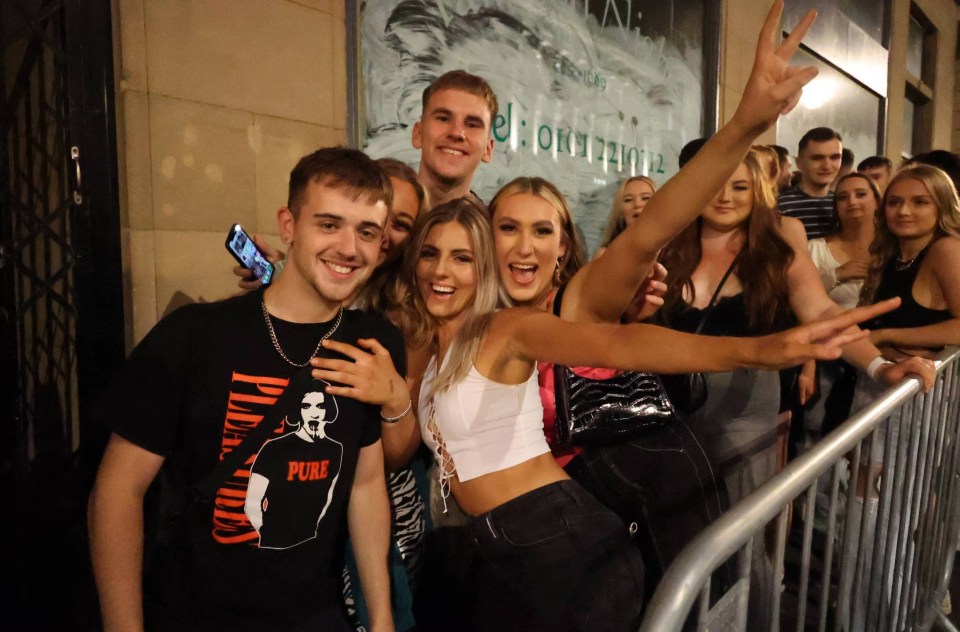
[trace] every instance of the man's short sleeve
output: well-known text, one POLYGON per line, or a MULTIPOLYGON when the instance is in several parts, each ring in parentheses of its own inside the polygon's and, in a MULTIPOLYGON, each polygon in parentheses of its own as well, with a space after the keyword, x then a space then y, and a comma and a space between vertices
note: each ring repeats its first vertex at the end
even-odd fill
POLYGON ((108 429, 140 447, 159 455, 168 456, 175 443, 187 376, 188 353, 191 345, 191 327, 197 317, 194 304, 175 311, 161 320, 135 348, 98 401, 94 411, 94 417, 108 429))

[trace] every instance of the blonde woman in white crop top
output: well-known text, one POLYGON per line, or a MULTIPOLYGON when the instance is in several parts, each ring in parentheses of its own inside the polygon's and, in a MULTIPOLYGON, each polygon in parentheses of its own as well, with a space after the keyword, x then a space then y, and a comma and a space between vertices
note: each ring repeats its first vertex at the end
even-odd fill
POLYGON ((713 338, 708 346, 698 337, 645 325, 569 323, 539 309, 519 308, 495 311, 501 303, 488 211, 469 199, 442 204, 418 221, 403 267, 402 310, 396 315, 410 345, 427 347, 431 355, 419 394, 418 416, 424 441, 433 449, 443 477, 443 487, 471 517, 468 529, 480 555, 475 585, 485 586, 475 598, 472 618, 483 629, 504 629, 505 616, 529 629, 588 629, 627 630, 636 624, 642 593, 642 564, 622 522, 569 478, 550 454, 542 432, 542 411, 536 385, 535 359, 567 364, 665 372, 718 371, 750 366, 777 368, 811 358, 837 358, 840 346, 862 334, 839 334, 853 323, 890 308, 896 303, 863 309, 826 321, 761 339, 713 338))

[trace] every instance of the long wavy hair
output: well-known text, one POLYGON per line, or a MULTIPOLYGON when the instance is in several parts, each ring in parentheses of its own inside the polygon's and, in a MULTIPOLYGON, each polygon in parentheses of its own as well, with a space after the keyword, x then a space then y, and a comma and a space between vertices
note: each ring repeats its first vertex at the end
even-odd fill
MULTIPOLYGON (((395 279, 400 273, 402 262, 402 256, 393 260, 384 262, 375 269, 370 279, 361 289, 355 302, 355 307, 377 313, 385 314, 394 310, 397 303, 395 295, 396 286, 395 279)), ((392 158, 380 158, 375 161, 380 168, 391 178, 395 178, 411 185, 419 203, 417 216, 425 214, 429 209, 429 194, 419 182, 415 171, 403 162, 392 158)))
POLYGON ((565 284, 586 262, 583 246, 568 206, 563 195, 555 185, 540 177, 518 177, 504 185, 495 195, 491 201, 489 207, 491 221, 498 205, 503 200, 510 196, 518 194, 530 194, 541 198, 553 205, 561 217, 562 237, 563 242, 566 246, 566 253, 558 262, 558 271, 557 276, 560 285, 565 284))
POLYGON ((489 212, 483 205, 468 198, 460 198, 441 205, 418 217, 408 246, 405 252, 395 294, 397 302, 393 317, 410 345, 421 346, 434 344, 440 323, 428 310, 418 287, 416 272, 422 249, 429 233, 436 226, 454 222, 463 226, 469 235, 474 257, 473 264, 476 277, 476 291, 472 302, 465 308, 467 312, 464 323, 454 339, 448 352, 450 357, 438 374, 434 384, 435 393, 444 390, 464 378, 473 364, 484 331, 491 313, 510 303, 499 281, 489 212))
POLYGON ((600 243, 601 247, 606 247, 621 233, 626 229, 626 221, 621 207, 621 203, 626 187, 631 183, 635 181, 642 181, 649 185, 653 194, 657 189, 656 184, 652 179, 646 176, 640 175, 623 180, 619 185, 615 194, 609 216, 602 235, 600 243))
MULTIPOLYGON (((742 283, 746 307, 748 324, 752 331, 760 332, 772 329, 789 314, 789 308, 786 272, 794 257, 793 250, 780 234, 774 189, 757 158, 749 153, 743 160, 749 171, 753 187, 753 208, 744 226, 745 242, 736 260, 734 271, 742 283)), ((669 271, 670 280, 661 311, 669 324, 668 314, 684 301, 684 289, 688 294, 692 303, 695 299, 695 290, 691 276, 703 257, 701 241, 702 218, 698 218, 664 248, 660 260, 669 271)))
POLYGON ((941 169, 926 164, 918 164, 900 170, 888 184, 879 209, 876 215, 875 236, 870 248, 871 262, 869 271, 860 294, 860 304, 872 304, 884 270, 892 258, 899 256, 899 239, 890 231, 886 218, 886 206, 890 192, 895 184, 905 179, 913 179, 922 183, 930 194, 937 208, 937 224, 932 241, 947 235, 960 238, 960 202, 957 191, 951 178, 941 169))

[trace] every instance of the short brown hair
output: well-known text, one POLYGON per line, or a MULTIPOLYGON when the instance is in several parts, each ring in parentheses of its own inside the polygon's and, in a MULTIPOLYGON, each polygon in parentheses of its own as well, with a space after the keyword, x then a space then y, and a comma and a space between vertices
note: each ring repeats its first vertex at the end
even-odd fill
POLYGON ((304 201, 305 193, 309 183, 314 182, 333 188, 339 189, 351 199, 355 200, 363 197, 370 205, 383 201, 389 209, 393 198, 393 188, 388 176, 377 163, 359 150, 339 146, 320 149, 300 159, 290 174, 287 207, 296 218, 304 201))
POLYGON ((463 70, 455 70, 442 74, 423 90, 422 101, 423 112, 426 112, 429 100, 433 94, 441 90, 451 89, 457 90, 483 98, 490 112, 490 122, 491 128, 498 112, 498 103, 496 95, 486 80, 463 70))

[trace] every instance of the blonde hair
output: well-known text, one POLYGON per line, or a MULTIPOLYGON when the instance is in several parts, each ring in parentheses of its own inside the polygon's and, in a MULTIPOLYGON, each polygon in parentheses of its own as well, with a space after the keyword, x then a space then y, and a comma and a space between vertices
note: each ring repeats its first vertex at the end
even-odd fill
POLYGON ((573 221, 571 213, 563 195, 551 182, 539 177, 518 177, 506 184, 496 193, 489 206, 490 217, 491 221, 499 204, 509 196, 526 193, 542 198, 554 206, 561 218, 562 236, 563 242, 566 246, 566 253, 558 265, 558 281, 560 285, 565 284, 586 262, 586 258, 582 244, 573 221))
POLYGON ((941 169, 926 164, 919 164, 901 169, 888 184, 880 207, 876 215, 876 226, 874 240, 870 247, 871 263, 867 278, 861 291, 860 304, 872 304, 884 270, 892 257, 899 256, 899 239, 890 231, 886 218, 886 206, 890 192, 895 184, 902 180, 913 179, 922 183, 930 194, 937 208, 937 226, 931 242, 943 236, 949 236, 960 238, 960 202, 956 188, 951 178, 941 169))
POLYGON ((770 172, 763 171, 768 179, 775 191, 778 187, 777 183, 780 175, 780 155, 773 147, 766 145, 753 145, 749 151, 754 153, 755 157, 759 159, 761 155, 765 156, 770 159, 770 172))
POLYGON ((653 194, 657 189, 656 184, 652 179, 646 176, 641 175, 628 178, 620 183, 615 194, 608 219, 601 238, 601 247, 607 247, 626 227, 626 221, 623 213, 621 209, 621 203, 626 187, 631 183, 637 181, 641 181, 649 185, 653 194))
POLYGON ((405 253, 397 282, 395 318, 408 343, 414 346, 423 346, 434 343, 440 323, 428 310, 418 288, 416 273, 421 251, 430 231, 436 226, 455 222, 464 227, 468 233, 474 254, 473 264, 476 276, 476 290, 472 303, 466 307, 464 323, 454 339, 448 352, 450 357, 438 374, 434 383, 434 392, 441 392, 464 378, 472 366, 490 315, 510 302, 499 282, 489 212, 483 205, 468 198, 459 198, 436 207, 416 220, 414 230, 405 253))

